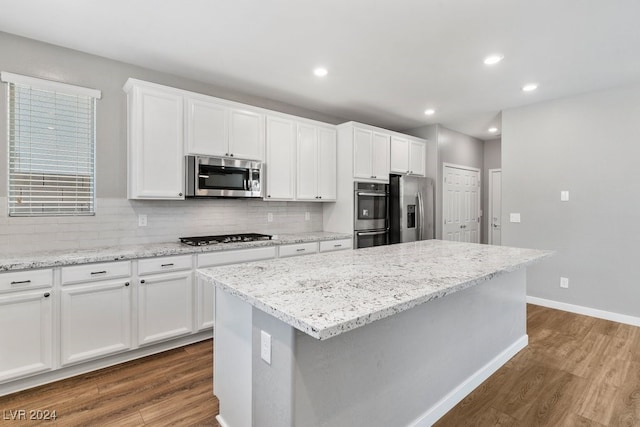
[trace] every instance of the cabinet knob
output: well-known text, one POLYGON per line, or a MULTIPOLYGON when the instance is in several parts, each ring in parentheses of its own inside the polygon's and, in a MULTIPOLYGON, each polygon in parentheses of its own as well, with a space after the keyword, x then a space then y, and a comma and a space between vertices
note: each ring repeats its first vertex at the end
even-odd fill
POLYGON ((144 284, 145 282, 145 280, 143 279, 139 281, 141 282, 139 283, 144 284))
POLYGON ((267 195, 267 198, 270 198, 271 196, 272 195, 267 195))
POLYGON ((45 298, 48 298, 50 295, 49 291, 48 293, 47 291, 44 295, 45 298))
POLYGON ((229 153, 225 153, 225 156, 229 156, 229 153))
POLYGON ((181 192, 177 195, 180 197, 184 196, 183 195, 183 193, 181 192))
POLYGON ((234 155, 235 154, 231 153, 230 156, 233 157, 234 155))
POLYGON ((125 287, 127 287, 131 285, 129 284, 131 283, 127 282, 125 283, 125 287))
POLYGON ((321 197, 323 196, 318 196, 319 199, 323 198, 321 197))

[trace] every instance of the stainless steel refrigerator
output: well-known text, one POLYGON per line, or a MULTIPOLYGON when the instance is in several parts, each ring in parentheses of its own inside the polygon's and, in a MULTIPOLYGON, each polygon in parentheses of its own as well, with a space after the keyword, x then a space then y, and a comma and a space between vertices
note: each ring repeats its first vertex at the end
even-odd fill
POLYGON ((435 194, 433 181, 429 178, 398 175, 390 175, 389 194, 389 226, 390 230, 389 239, 389 244, 432 239, 434 238, 434 206, 435 194))

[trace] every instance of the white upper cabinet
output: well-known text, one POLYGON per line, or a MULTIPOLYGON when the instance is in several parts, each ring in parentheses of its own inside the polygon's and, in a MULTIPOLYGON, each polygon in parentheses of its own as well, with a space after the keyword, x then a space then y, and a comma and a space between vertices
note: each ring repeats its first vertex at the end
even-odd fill
POLYGON ((184 136, 183 127, 184 116, 183 111, 184 102, 181 94, 152 84, 130 79, 125 86, 128 102, 128 199, 184 199, 183 188, 184 188, 183 157, 184 136))
POLYGON ((294 188, 295 182, 295 165, 296 159, 295 155, 296 145, 296 122, 284 118, 268 116, 266 122, 266 200, 293 200, 295 196, 294 188))
POLYGON ((391 137, 391 172, 395 173, 421 176, 425 176, 425 152, 426 148, 424 143, 420 141, 416 141, 395 135, 391 137))
POLYGON ((296 195, 298 200, 329 201, 336 201, 336 175, 337 171, 336 142, 336 131, 332 129, 300 123, 298 127, 297 150, 297 190, 296 195))
POLYGON ((264 145, 264 115, 253 111, 234 107, 214 98, 202 96, 186 97, 186 154, 237 158, 262 161, 264 145))
POLYGON ((353 141, 354 155, 354 172, 353 177, 357 178, 384 182, 388 182, 390 167, 390 136, 383 133, 355 127, 354 130, 353 141))

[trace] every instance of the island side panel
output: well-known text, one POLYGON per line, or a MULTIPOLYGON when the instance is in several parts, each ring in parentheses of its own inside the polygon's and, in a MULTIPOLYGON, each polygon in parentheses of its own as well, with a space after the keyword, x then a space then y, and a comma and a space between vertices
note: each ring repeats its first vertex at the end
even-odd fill
MULTIPOLYGON (((525 269, 503 275, 465 290, 434 300, 398 314, 321 342, 303 333, 296 333, 294 374, 293 425, 370 426, 411 425, 430 425, 511 357, 527 344, 526 332, 525 269)), ((266 389, 261 391, 254 390, 254 395, 263 396, 271 392, 266 389)))
POLYGON ((222 427, 248 426, 252 425, 251 405, 252 391, 252 308, 249 304, 226 292, 216 288, 215 293, 214 365, 214 382, 213 389, 220 402, 220 414, 216 417, 222 427))

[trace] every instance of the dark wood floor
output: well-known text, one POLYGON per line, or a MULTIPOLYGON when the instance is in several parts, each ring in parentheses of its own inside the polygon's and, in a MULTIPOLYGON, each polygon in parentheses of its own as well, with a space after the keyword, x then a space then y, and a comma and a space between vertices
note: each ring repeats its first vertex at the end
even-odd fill
MULTIPOLYGON (((530 305, 528 311, 529 345, 440 420, 435 426, 640 426, 640 328, 530 305)), ((0 411, 9 416, 9 410, 56 410, 57 422, 13 421, 0 419, 0 425, 119 426, 215 426, 219 405, 212 393, 212 342, 208 341, 0 398, 0 411)))

